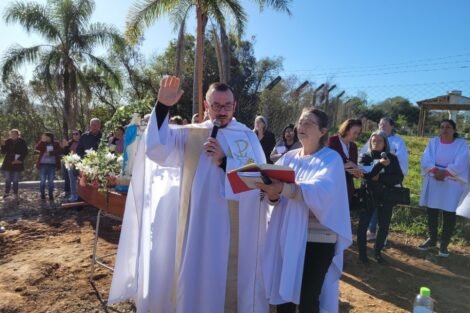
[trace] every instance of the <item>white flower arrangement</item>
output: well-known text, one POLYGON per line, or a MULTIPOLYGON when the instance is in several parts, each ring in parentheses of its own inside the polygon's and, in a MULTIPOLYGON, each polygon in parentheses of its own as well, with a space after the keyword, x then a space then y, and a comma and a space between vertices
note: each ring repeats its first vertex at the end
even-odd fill
POLYGON ((86 181, 98 187, 100 191, 106 191, 108 187, 109 181, 113 179, 121 173, 123 160, 122 155, 116 155, 110 152, 108 145, 100 145, 97 151, 93 150, 86 150, 84 158, 75 164, 75 168, 80 171, 82 175, 86 176, 86 181))
POLYGON ((80 162, 81 160, 80 156, 73 152, 70 153, 62 158, 64 165, 68 170, 77 168, 76 167, 76 164, 80 162))

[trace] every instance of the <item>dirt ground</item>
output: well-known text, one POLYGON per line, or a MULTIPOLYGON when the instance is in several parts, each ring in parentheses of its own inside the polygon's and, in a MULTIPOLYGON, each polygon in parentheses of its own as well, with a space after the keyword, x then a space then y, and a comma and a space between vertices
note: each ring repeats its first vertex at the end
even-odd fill
MULTIPOLYGON (((111 280, 111 272, 101 267, 96 270, 93 276, 96 288, 89 282, 90 266, 97 209, 89 207, 78 209, 60 209, 60 195, 55 202, 41 202, 35 192, 25 191, 20 194, 19 203, 12 199, 0 200, 0 225, 6 226, 7 232, 0 235, 0 313, 27 313, 36 312, 63 313, 118 312, 123 313, 136 312, 131 302, 106 307, 100 297, 106 300, 111 280)), ((430 287, 435 302, 435 311, 446 313, 470 313, 470 247, 450 246, 451 256, 447 259, 438 258, 435 252, 420 252, 414 248, 422 239, 391 233, 385 255, 390 263, 384 265, 373 262, 368 266, 357 263, 357 249, 353 246, 345 254, 345 268, 340 287, 340 313, 387 312, 411 312, 412 302, 421 285, 430 287)), ((115 252, 119 236, 120 222, 110 218, 103 218, 101 223, 98 255, 115 252)), ((113 265, 113 258, 109 258, 106 263, 113 265)))

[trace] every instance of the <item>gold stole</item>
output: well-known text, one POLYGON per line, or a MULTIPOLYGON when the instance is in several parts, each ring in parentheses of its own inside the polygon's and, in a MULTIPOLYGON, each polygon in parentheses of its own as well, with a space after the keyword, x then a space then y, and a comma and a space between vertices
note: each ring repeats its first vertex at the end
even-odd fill
MULTIPOLYGON (((208 129, 202 128, 191 128, 185 146, 184 164, 181 182, 180 202, 177 224, 175 260, 175 270, 172 295, 174 304, 176 305, 176 293, 178 289, 178 278, 180 273, 183 250, 183 246, 186 236, 190 207, 191 190, 195 174, 202 150, 203 144, 207 139, 208 133, 208 129)), ((238 261, 238 243, 239 217, 238 202, 233 201, 229 201, 230 237, 230 243, 226 287, 225 308, 224 313, 237 313, 237 300, 238 294, 237 283, 238 261)))

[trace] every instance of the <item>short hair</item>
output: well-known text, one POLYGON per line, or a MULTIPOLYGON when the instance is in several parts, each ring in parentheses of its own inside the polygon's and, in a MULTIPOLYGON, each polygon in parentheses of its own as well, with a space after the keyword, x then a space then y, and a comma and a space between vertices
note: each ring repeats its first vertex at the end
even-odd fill
POLYGON ((368 152, 371 152, 372 150, 372 137, 377 136, 379 136, 383 138, 384 140, 384 144, 385 146, 383 151, 384 151, 388 154, 390 151, 389 143, 388 139, 386 135, 383 131, 379 130, 378 130, 374 132, 373 132, 369 138, 368 145, 368 152))
POLYGON ((211 94, 215 91, 223 92, 228 91, 230 91, 234 96, 234 94, 233 90, 231 86, 225 83, 220 82, 216 82, 211 84, 208 89, 205 96, 206 100, 208 99, 211 94))
POLYGON ((451 119, 444 119, 439 122, 439 127, 440 127, 442 123, 449 123, 451 125, 455 132, 454 133, 453 138, 455 138, 459 137, 459 134, 457 132, 457 127, 455 121, 454 121, 451 119))
POLYGON ((383 120, 384 121, 388 122, 389 124, 392 128, 391 134, 395 134, 396 132, 395 127, 395 123, 393 119, 389 117, 382 117, 379 122, 383 120))
POLYGON ((118 128, 117 126, 115 130, 119 130, 118 129, 122 131, 124 134, 125 130, 124 127, 120 126, 118 126, 118 128))
POLYGON ((100 119, 95 117, 96 118, 92 118, 90 121, 90 126, 91 124, 91 123, 96 121, 100 123, 101 125, 101 120, 100 119))
POLYGON ((9 131, 10 135, 12 132, 16 132, 20 137, 21 133, 19 129, 14 128, 9 131))
POLYGON ((183 125, 183 118, 181 116, 177 115, 176 115, 172 117, 171 116, 170 122, 173 122, 178 125, 183 125))
POLYGON ((357 126, 361 127, 361 131, 362 129, 362 124, 361 120, 357 119, 347 119, 347 120, 343 122, 340 126, 338 130, 338 134, 342 137, 345 137, 349 131, 352 127, 357 126))

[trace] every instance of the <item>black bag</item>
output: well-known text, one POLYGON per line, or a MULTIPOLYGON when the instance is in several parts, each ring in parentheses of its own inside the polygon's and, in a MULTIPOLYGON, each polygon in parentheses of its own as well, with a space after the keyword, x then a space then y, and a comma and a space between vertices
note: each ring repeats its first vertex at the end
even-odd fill
POLYGON ((354 190, 354 191, 352 195, 350 207, 351 210, 371 210, 375 208, 372 196, 365 185, 363 185, 359 188, 354 190))
POLYGON ((386 192, 384 196, 384 200, 395 205, 400 204, 405 205, 409 205, 410 203, 410 192, 409 188, 405 188, 400 183, 400 186, 387 187, 387 188, 386 192))

